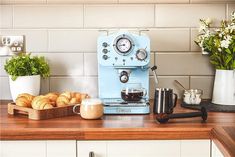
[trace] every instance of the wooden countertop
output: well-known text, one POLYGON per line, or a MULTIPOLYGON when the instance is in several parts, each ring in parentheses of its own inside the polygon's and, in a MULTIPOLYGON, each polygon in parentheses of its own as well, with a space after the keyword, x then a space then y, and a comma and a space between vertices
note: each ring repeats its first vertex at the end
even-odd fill
MULTIPOLYGON (((235 113, 228 113, 212 112, 208 113, 208 119, 206 123, 201 123, 201 118, 175 119, 171 120, 166 124, 159 124, 157 123, 153 114, 145 115, 105 115, 101 120, 85 120, 77 115, 60 118, 38 121, 28 119, 24 116, 13 116, 7 114, 7 103, 10 101, 1 101, 0 110, 0 139, 3 140, 70 140, 107 140, 154 140, 163 139, 167 140, 172 139, 213 139, 218 146, 226 156, 235 157, 235 113)), ((178 106, 175 110, 175 113, 180 112, 192 112, 192 110, 182 108, 178 106)))

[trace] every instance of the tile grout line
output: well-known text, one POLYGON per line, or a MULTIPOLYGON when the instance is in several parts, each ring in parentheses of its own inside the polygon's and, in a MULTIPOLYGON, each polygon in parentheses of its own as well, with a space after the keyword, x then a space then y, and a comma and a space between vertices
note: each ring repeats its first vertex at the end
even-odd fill
POLYGON ((15 5, 12 5, 12 29, 15 29, 15 15, 14 17, 15 13, 15 5))
POLYGON ((83 4, 83 30, 85 27, 85 4, 83 4))

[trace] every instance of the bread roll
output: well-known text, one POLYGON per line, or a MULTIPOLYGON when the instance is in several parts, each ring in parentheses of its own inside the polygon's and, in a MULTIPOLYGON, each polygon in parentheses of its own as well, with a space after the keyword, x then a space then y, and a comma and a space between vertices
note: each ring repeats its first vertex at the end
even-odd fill
POLYGON ((27 93, 22 93, 24 94, 19 94, 17 98, 16 99, 16 104, 17 106, 26 107, 31 107, 31 103, 34 98, 34 96, 27 93))
POLYGON ((53 108, 53 106, 49 98, 46 97, 41 95, 42 96, 38 96, 33 99, 32 104, 32 108, 37 110, 48 109, 53 108))
POLYGON ((59 95, 58 93, 49 93, 44 96, 50 99, 48 100, 50 100, 52 105, 55 107, 56 105, 56 101, 59 95))

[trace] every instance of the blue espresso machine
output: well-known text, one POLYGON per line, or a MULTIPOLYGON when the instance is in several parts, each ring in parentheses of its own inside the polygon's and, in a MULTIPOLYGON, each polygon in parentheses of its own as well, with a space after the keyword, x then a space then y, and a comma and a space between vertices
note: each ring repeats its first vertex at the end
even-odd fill
POLYGON ((150 113, 149 98, 149 74, 150 52, 150 42, 149 38, 145 35, 134 34, 127 31, 119 31, 119 32, 107 35, 101 35, 98 39, 97 43, 98 59, 98 77, 99 93, 99 97, 102 101, 104 105, 104 114, 146 114, 150 113), (140 100, 134 101, 129 101, 123 100, 121 96, 121 92, 128 88, 135 88, 142 89, 144 94, 140 100))

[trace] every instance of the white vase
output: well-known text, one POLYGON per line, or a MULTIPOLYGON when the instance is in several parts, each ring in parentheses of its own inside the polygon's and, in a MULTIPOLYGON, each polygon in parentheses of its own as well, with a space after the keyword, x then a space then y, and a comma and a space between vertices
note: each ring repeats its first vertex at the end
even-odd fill
POLYGON ((39 95, 40 89, 40 75, 33 75, 31 76, 19 76, 14 82, 11 78, 11 76, 9 76, 10 88, 11 93, 13 101, 15 102, 16 99, 19 94, 26 93, 33 95, 39 95))
POLYGON ((235 105, 235 70, 216 70, 216 72, 214 84, 213 94, 212 103, 216 104, 225 105, 235 105))

